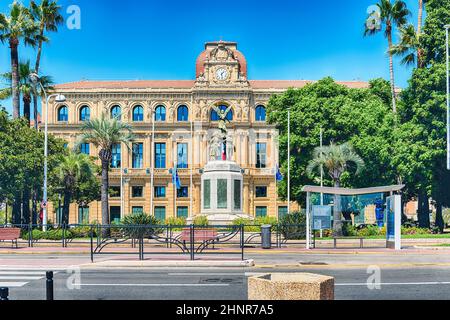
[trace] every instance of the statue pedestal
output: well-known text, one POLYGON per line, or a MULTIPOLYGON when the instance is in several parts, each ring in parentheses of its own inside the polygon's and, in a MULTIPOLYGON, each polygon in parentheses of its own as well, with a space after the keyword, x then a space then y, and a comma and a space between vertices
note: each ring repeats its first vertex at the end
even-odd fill
MULTIPOLYGON (((211 225, 231 225, 236 218, 254 219, 242 211, 243 205, 243 176, 241 168, 233 161, 210 161, 205 167, 201 178, 202 182, 201 191, 202 189, 201 200, 201 215, 206 216, 211 225)), ((188 223, 192 223, 192 219, 188 219, 188 223)))

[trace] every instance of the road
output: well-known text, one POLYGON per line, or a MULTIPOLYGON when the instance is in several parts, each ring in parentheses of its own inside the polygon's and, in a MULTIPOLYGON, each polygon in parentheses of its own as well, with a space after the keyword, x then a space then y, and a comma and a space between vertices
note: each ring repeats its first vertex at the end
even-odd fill
MULTIPOLYGON (((278 272, 312 272, 335 277, 336 285, 335 294, 337 300, 386 300, 409 299, 450 300, 450 273, 448 267, 417 267, 412 269, 397 268, 381 270, 381 288, 370 290, 367 285, 368 274, 366 268, 339 269, 301 268, 238 268, 218 269, 214 268, 192 269, 183 268, 163 269, 154 269, 82 270, 80 275, 81 285, 79 289, 74 288, 68 289, 67 280, 71 275, 62 270, 57 272, 54 277, 55 293, 55 299, 62 300, 190 300, 247 300, 247 277, 261 273, 278 272)), ((4 268, 0 270, 0 279, 9 283, 15 283, 17 287, 10 287, 10 300, 45 300, 45 280, 44 271, 27 268, 19 270, 4 268)))

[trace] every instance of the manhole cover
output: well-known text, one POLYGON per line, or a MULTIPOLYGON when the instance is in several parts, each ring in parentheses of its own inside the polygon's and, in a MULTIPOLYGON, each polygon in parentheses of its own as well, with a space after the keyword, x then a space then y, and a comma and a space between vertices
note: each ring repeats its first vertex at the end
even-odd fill
POLYGON ((202 278, 201 280, 200 278, 200 283, 217 283, 234 284, 238 284, 243 283, 243 279, 241 278, 202 278))

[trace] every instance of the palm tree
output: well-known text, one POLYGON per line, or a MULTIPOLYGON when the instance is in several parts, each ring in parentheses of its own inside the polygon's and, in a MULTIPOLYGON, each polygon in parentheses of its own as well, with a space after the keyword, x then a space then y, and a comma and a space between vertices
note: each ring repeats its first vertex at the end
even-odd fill
POLYGON ((17 1, 14 1, 11 6, 10 15, 8 16, 0 13, 0 41, 3 43, 8 42, 10 47, 11 61, 12 90, 13 106, 13 117, 17 119, 20 115, 20 104, 19 81, 19 58, 18 49, 20 42, 22 39, 26 45, 35 45, 34 35, 36 34, 37 26, 34 22, 31 14, 29 10, 17 1))
POLYGON ((82 143, 91 143, 99 149, 99 157, 101 161, 102 182, 101 189, 102 217, 102 224, 107 226, 110 222, 108 197, 109 181, 109 172, 112 155, 112 145, 123 143, 130 149, 129 143, 133 140, 132 127, 128 124, 122 122, 116 118, 111 118, 105 113, 103 113, 100 118, 85 122, 81 128, 82 134, 77 147, 82 143))
POLYGON ((405 65, 411 65, 417 62, 417 66, 419 69, 422 65, 420 57, 419 38, 414 26, 411 24, 407 24, 409 25, 399 28, 400 32, 400 41, 398 45, 393 45, 390 51, 391 55, 402 56, 401 63, 405 65))
MULTIPOLYGON (((61 8, 57 3, 57 1, 42 0, 38 6, 35 1, 31 1, 30 4, 31 13, 36 23, 39 27, 36 35, 37 47, 37 54, 34 73, 39 74, 40 64, 42 52, 43 42, 49 42, 49 38, 45 37, 45 32, 58 32, 58 26, 64 22, 64 19, 60 12, 61 8)), ((33 95, 34 110, 33 110, 35 122, 35 127, 37 130, 37 119, 38 99, 37 95, 33 95)))
POLYGON ((72 201, 72 197, 76 190, 77 183, 84 178, 90 179, 94 175, 95 167, 89 156, 84 154, 71 152, 66 156, 61 156, 58 165, 55 169, 55 175, 64 197, 62 223, 67 225, 69 222, 69 209, 72 201))
MULTIPOLYGON (((341 176, 349 167, 349 163, 354 163, 356 166, 356 170, 355 174, 359 174, 364 167, 364 162, 361 157, 357 154, 349 143, 345 143, 341 145, 336 145, 332 143, 328 146, 318 147, 313 151, 313 157, 306 169, 306 173, 311 176, 313 176, 314 172, 323 168, 327 169, 329 175, 333 181, 335 189, 341 187, 341 176)), ((340 199, 340 195, 335 195, 334 204, 334 223, 333 230, 335 236, 342 236, 342 225, 341 216, 340 199)))
MULTIPOLYGON (((395 81, 394 77, 393 56, 391 51, 393 46, 393 30, 395 26, 400 27, 404 26, 407 22, 407 17, 411 14, 404 1, 397 0, 392 4, 390 0, 378 0, 381 1, 375 5, 379 8, 379 14, 380 24, 376 23, 366 23, 364 36, 373 35, 381 31, 383 24, 385 30, 384 34, 388 41, 389 68, 390 72, 391 92, 392 96, 393 112, 397 113, 396 102, 395 81), (380 27, 370 27, 368 26, 380 25, 380 27)), ((373 22, 374 16, 370 15, 366 22, 373 22)))
MULTIPOLYGON (((32 71, 30 67, 30 61, 28 60, 27 62, 23 62, 19 63, 19 92, 22 96, 22 100, 24 105, 24 116, 28 122, 28 125, 30 122, 30 114, 31 96, 34 92, 34 87, 29 78, 29 76, 32 71)), ((12 76, 11 71, 0 76, 2 77, 8 85, 8 87, 0 90, 0 98, 2 99, 11 98, 13 89, 12 82, 12 76)), ((48 76, 43 76, 39 78, 41 83, 48 92, 53 90, 52 84, 53 84, 52 78, 48 76)), ((40 85, 37 89, 38 94, 41 90, 40 85)))

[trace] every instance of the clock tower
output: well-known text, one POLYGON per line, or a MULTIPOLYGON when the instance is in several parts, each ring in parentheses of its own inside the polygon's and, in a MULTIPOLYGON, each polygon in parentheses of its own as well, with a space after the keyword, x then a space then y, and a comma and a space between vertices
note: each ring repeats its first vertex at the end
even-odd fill
POLYGON ((197 60, 196 67, 196 77, 197 85, 214 86, 234 86, 238 84, 243 85, 247 85, 247 64, 245 58, 242 53, 237 50, 237 44, 233 42, 217 41, 219 42, 210 42, 206 43, 204 51, 200 55, 197 60))

